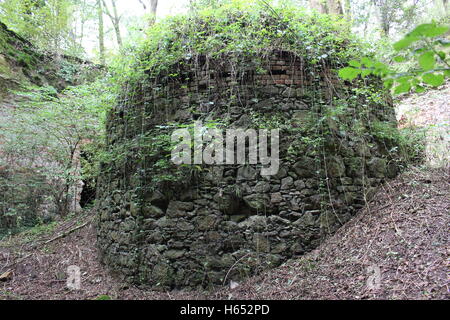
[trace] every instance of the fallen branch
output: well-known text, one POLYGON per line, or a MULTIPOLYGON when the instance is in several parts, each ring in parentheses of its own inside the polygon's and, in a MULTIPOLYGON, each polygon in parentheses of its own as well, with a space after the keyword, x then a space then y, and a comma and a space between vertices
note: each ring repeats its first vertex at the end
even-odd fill
POLYGON ((246 257, 249 256, 250 253, 248 253, 246 254, 237 260, 231 267, 228 271, 224 279, 223 284, 224 285, 225 285, 227 278, 229 274, 237 264, 238 263, 246 257))
MULTIPOLYGON (((90 220, 80 225, 69 230, 58 235, 53 238, 46 241, 39 245, 45 245, 57 240, 63 238, 76 231, 84 227, 90 223, 91 222, 90 220)), ((33 253, 31 253, 4 267, 7 270, 19 263, 23 261, 33 255, 33 253)), ((38 244, 34 244, 31 249, 37 248, 38 244)))
POLYGON ((87 221, 81 225, 71 229, 51 239, 46 241, 43 243, 44 245, 52 242, 65 237, 74 232, 84 227, 90 223, 92 221, 87 221))

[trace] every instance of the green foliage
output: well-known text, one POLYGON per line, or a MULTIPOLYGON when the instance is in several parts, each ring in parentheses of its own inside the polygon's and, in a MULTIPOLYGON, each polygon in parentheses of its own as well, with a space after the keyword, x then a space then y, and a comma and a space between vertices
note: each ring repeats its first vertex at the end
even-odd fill
POLYGON ((48 192, 48 186, 43 175, 36 170, 31 169, 13 170, 6 165, 0 168, 0 236, 17 232, 24 228, 31 227, 40 222, 42 217, 38 215, 36 208, 39 208, 43 203, 45 193, 48 192))
POLYGON ((366 77, 370 75, 374 75, 382 77, 387 88, 393 88, 393 93, 398 94, 408 92, 413 89, 421 93, 426 85, 436 87, 443 84, 446 78, 450 77, 450 60, 448 56, 450 45, 450 40, 443 38, 438 38, 448 33, 450 29, 448 26, 439 25, 434 23, 420 25, 410 32, 402 39, 392 45, 398 54, 393 60, 397 63, 404 63, 415 59, 414 67, 405 72, 399 72, 386 64, 367 57, 357 60, 353 60, 349 62, 349 66, 339 70, 339 76, 345 80, 352 80, 359 76, 366 77))
MULTIPOLYGON (((70 87, 61 93, 51 86, 22 88, 23 92, 15 92, 25 101, 9 115, 10 121, 2 124, 3 140, 2 150, 3 155, 1 160, 7 165, 13 163, 15 171, 22 166, 30 169, 33 174, 43 178, 38 187, 32 180, 23 181, 20 185, 33 191, 40 190, 48 197, 46 201, 54 210, 53 214, 66 214, 69 208, 70 198, 70 190, 79 180, 84 178, 83 173, 76 166, 75 158, 77 150, 83 145, 90 142, 97 146, 104 138, 103 132, 106 112, 115 101, 115 93, 107 88, 108 79, 101 79, 96 82, 76 87, 70 87)), ((89 178, 96 174, 95 162, 85 173, 89 178)), ((27 214, 24 205, 16 212, 20 215, 27 214)), ((6 207, 12 206, 12 198, 4 201, 6 207)), ((26 203, 17 198, 18 205, 26 203)), ((14 193, 14 188, 9 191, 14 193)))
POLYGON ((400 129, 400 130, 393 126, 383 122, 375 122, 371 124, 371 133, 378 139, 382 141, 387 145, 393 147, 388 150, 391 154, 399 155, 399 157, 392 157, 395 159, 405 164, 416 164, 421 162, 424 156, 425 148, 426 129, 408 128, 400 129))
POLYGON ((71 24, 73 1, 69 0, 6 0, 0 3, 0 20, 7 24, 9 28, 16 32, 43 50, 58 51, 71 48, 71 24))
MULTIPOLYGON (((251 3, 244 1, 221 1, 221 6, 212 5, 194 10, 185 15, 180 15, 164 19, 147 30, 147 38, 137 48, 125 47, 125 54, 111 65, 121 83, 141 80, 153 76, 175 74, 174 66, 190 61, 201 55, 208 59, 221 58, 235 65, 246 57, 264 57, 274 49, 288 50, 295 53, 313 64, 322 64, 330 62, 338 66, 347 62, 350 57, 360 56, 361 47, 353 38, 345 21, 326 15, 310 15, 300 8, 286 4, 269 8, 261 2, 251 3)), ((258 70, 263 61, 255 59, 253 67, 258 70)))

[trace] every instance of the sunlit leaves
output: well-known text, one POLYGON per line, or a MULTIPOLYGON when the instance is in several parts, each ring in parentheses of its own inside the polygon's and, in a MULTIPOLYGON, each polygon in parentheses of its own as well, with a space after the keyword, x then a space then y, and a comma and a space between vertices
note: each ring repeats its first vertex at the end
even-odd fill
POLYGON ((411 45, 411 44, 420 39, 419 37, 406 36, 406 37, 393 44, 394 49, 397 51, 399 51, 405 49, 411 45))
POLYGON ((361 72, 361 70, 353 67, 347 67, 339 70, 339 75, 342 79, 347 80, 352 80, 356 78, 361 72))
POLYGON ((385 64, 377 61, 373 63, 373 68, 374 72, 373 73, 378 76, 385 77, 390 71, 389 67, 385 64))
POLYGON ((444 82, 444 76, 443 74, 439 74, 427 73, 422 76, 422 78, 423 82, 432 86, 436 87, 442 85, 444 82))
POLYGON ((448 26, 437 25, 436 23, 431 23, 427 24, 422 24, 418 26, 412 31, 408 34, 408 36, 413 37, 427 37, 431 38, 439 36, 444 34, 448 32, 450 29, 448 26))
POLYGON ((363 69, 361 72, 362 77, 365 77, 371 74, 372 74, 372 70, 368 69, 363 69))
POLYGON ((346 80, 352 80, 358 76, 365 77, 372 74, 383 78, 385 87, 393 90, 394 95, 409 92, 412 88, 418 92, 423 92, 427 86, 437 87, 444 83, 446 77, 450 77, 450 62, 447 56, 446 48, 450 46, 450 41, 441 38, 432 40, 435 38, 443 35, 450 31, 448 26, 439 25, 435 23, 419 25, 402 39, 393 44, 394 49, 400 53, 392 59, 394 63, 412 63, 414 67, 409 67, 408 73, 400 73, 388 66, 380 62, 364 57, 359 61, 351 60, 348 67, 344 68, 339 71, 339 76, 346 80))
POLYGON ((342 79, 347 80, 353 80, 359 75, 365 77, 371 74, 379 76, 385 76, 389 71, 388 66, 380 62, 371 60, 370 58, 364 57, 360 61, 354 60, 349 61, 349 67, 346 67, 339 70, 339 75, 342 79))
POLYGON ((397 42, 393 45, 395 50, 399 51, 408 48, 412 44, 417 41, 423 38, 433 38, 447 33, 450 29, 449 27, 435 24, 434 22, 429 24, 422 24, 416 27, 414 30, 409 33, 402 39, 397 42))
POLYGON ((403 62, 407 59, 405 57, 401 56, 397 56, 392 59, 396 62, 403 62))
POLYGON ((384 87, 388 89, 391 89, 394 83, 394 80, 392 79, 388 79, 384 81, 384 87))
POLYGON ((419 56, 418 61, 420 66, 426 71, 433 69, 435 65, 435 57, 433 52, 429 51, 426 52, 419 56))
POLYGON ((420 85, 416 85, 415 89, 417 93, 421 93, 425 91, 425 88, 424 87, 420 85))

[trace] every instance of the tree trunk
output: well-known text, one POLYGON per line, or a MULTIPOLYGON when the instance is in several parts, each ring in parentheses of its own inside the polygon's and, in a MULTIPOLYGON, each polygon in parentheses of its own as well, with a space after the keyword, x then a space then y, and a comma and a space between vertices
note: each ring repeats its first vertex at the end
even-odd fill
POLYGON ((150 12, 151 16, 150 25, 154 24, 156 20, 156 15, 158 3, 158 0, 150 0, 151 4, 150 12))
POLYGON ((351 0, 343 0, 343 4, 344 12, 346 19, 351 22, 352 21, 351 4, 351 0))
POLYGON ((340 0, 309 0, 310 6, 311 8, 316 10, 320 13, 325 14, 339 15, 343 15, 343 11, 342 6, 340 0))
POLYGON ((117 11, 116 0, 111 0, 112 8, 112 14, 108 7, 105 1, 106 0, 102 0, 104 11, 109 17, 113 25, 114 30, 116 35, 116 39, 120 49, 121 47, 122 49, 122 41, 120 29, 120 21, 121 17, 119 16, 117 11))
POLYGON ((327 13, 327 10, 325 2, 324 1, 326 0, 309 0, 310 6, 311 8, 316 10, 320 13, 325 14, 327 13))
POLYGON ((116 1, 114 0, 112 0, 113 13, 114 17, 114 21, 113 23, 119 48, 122 48, 122 41, 120 29, 120 17, 119 17, 117 12, 116 1))
POLYGON ((340 0, 327 0, 327 8, 328 14, 337 15, 343 15, 342 4, 341 6, 340 0))
POLYGON ((99 46, 100 62, 103 66, 105 63, 105 54, 104 33, 104 26, 103 15, 102 2, 101 0, 97 0, 97 7, 99 31, 98 38, 99 36, 99 46))
MULTIPOLYGON (((150 0, 150 15, 149 24, 150 26, 154 24, 156 20, 156 15, 158 3, 158 0, 150 0)), ((146 9, 147 11, 147 6, 144 0, 139 0, 139 1, 142 5, 145 11, 146 9)))
POLYGON ((119 24, 115 23, 114 25, 113 23, 114 31, 115 29, 116 38, 119 48, 122 48, 122 40, 121 35, 120 28, 119 24))

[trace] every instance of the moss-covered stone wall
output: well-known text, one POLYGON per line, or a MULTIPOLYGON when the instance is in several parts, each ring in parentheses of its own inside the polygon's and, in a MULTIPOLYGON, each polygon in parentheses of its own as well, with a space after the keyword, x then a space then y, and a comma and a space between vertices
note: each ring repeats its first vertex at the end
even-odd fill
POLYGON ((335 231, 365 205, 380 184, 398 172, 393 140, 379 138, 373 128, 382 126, 395 127, 394 109, 377 78, 371 83, 344 83, 338 79, 331 62, 313 63, 288 51, 274 50, 265 57, 250 57, 240 60, 213 59, 200 55, 176 65, 155 77, 151 76, 132 90, 125 86, 122 100, 109 115, 107 144, 112 156, 103 166, 98 189, 98 240, 103 262, 132 281, 154 287, 173 288, 207 286, 227 283, 278 265, 290 258, 301 255, 317 247, 325 236, 335 231), (280 169, 275 176, 261 177, 259 165, 204 165, 176 166, 170 162, 170 135, 174 129, 191 124, 195 120, 212 123, 219 128, 280 128, 280 169))

